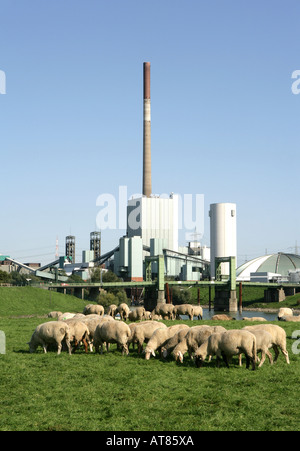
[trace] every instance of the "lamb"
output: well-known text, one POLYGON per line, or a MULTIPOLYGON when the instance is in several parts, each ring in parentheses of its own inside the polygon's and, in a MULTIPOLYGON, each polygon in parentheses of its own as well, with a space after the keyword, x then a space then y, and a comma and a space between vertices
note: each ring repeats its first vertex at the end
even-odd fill
POLYGON ((190 328, 189 327, 180 330, 173 335, 165 344, 161 349, 163 358, 164 357, 165 359, 171 351, 172 352, 175 347, 184 340, 190 328))
MULTIPOLYGON (((264 330, 260 329, 254 329, 250 332, 255 335, 256 339, 256 347, 257 353, 261 351, 262 358, 258 367, 259 368, 262 366, 265 360, 267 354, 271 365, 272 363, 273 365, 273 359, 272 355, 269 351, 269 350, 273 345, 273 339, 272 335, 268 332, 264 330)), ((242 358, 242 354, 240 354, 239 357, 239 364, 241 367, 242 358)))
POLYGON ((113 304, 112 304, 108 307, 107 311, 107 315, 109 315, 114 318, 115 318, 115 316, 117 312, 117 305, 113 304))
POLYGON ((138 350, 139 354, 142 351, 144 342, 148 342, 155 330, 159 328, 167 328, 167 326, 163 323, 162 323, 155 321, 151 321, 147 322, 144 322, 138 323, 134 329, 134 331, 132 337, 130 338, 131 342, 134 342, 138 344, 138 350))
POLYGON ((228 359, 235 355, 239 355, 241 352, 245 354, 246 358, 246 368, 248 368, 251 360, 253 370, 255 370, 257 353, 256 348, 256 336, 246 330, 239 330, 233 329, 225 332, 212 334, 197 350, 195 354, 195 361, 197 366, 200 368, 207 355, 214 356, 212 355, 217 355, 217 365, 219 368, 219 362, 222 356, 227 367, 229 367, 228 363, 228 359))
POLYGON ((286 334, 285 330, 281 327, 276 325, 270 324, 258 324, 260 325, 247 326, 243 328, 243 329, 251 332, 256 329, 261 329, 265 330, 271 334, 273 338, 273 347, 275 354, 274 363, 278 359, 279 353, 278 347, 279 348, 280 348, 282 352, 285 357, 287 364, 290 364, 289 359, 288 352, 286 348, 286 334))
POLYGON ((292 317, 293 313, 293 310, 289 308, 285 308, 283 307, 279 309, 278 314, 278 320, 281 320, 283 316, 287 315, 291 315, 292 317))
POLYGON ((173 315, 176 319, 180 319, 180 316, 178 315, 188 315, 190 320, 193 320, 194 312, 194 306, 190 304, 181 304, 175 306, 173 311, 173 315))
POLYGON ((160 328, 154 331, 153 334, 149 340, 146 347, 144 351, 145 353, 145 359, 149 361, 151 354, 155 357, 155 351, 163 347, 168 340, 170 338, 177 332, 180 330, 189 328, 187 325, 183 324, 179 324, 177 325, 171 326, 167 328, 160 328))
POLYGON ((118 347, 122 348, 122 355, 129 354, 127 342, 130 337, 131 333, 130 329, 128 325, 122 321, 104 321, 103 323, 99 324, 96 328, 94 336, 94 341, 95 351, 99 353, 99 346, 101 346, 101 355, 103 352, 103 343, 117 343, 118 347))
POLYGON ((168 319, 172 320, 173 318, 174 305, 172 304, 170 304, 158 303, 155 308, 152 312, 152 315, 161 315, 164 319, 168 319))
POLYGON ((54 343, 57 345, 58 349, 57 355, 61 354, 62 345, 62 341, 65 339, 68 349, 70 356, 71 354, 70 333, 70 329, 68 325, 64 322, 60 321, 51 321, 38 325, 33 333, 29 342, 28 341, 30 354, 36 350, 39 345, 43 347, 44 353, 47 353, 47 348, 49 344, 54 343))
POLYGON ((202 320, 203 316, 203 310, 201 306, 194 306, 196 305, 193 306, 194 312, 194 317, 196 317, 200 320, 202 320))
POLYGON ((95 314, 102 316, 104 315, 104 308, 102 305, 96 304, 89 304, 87 305, 86 305, 83 311, 83 313, 84 315, 95 314))
POLYGON ((128 317, 130 310, 127 304, 125 303, 121 303, 118 307, 118 309, 117 309, 120 315, 121 319, 122 320, 126 321, 128 318, 128 317))
POLYGON ((69 333, 70 337, 70 343, 74 342, 74 344, 73 353, 77 349, 81 341, 82 342, 83 342, 86 354, 88 351, 88 346, 89 344, 91 350, 90 333, 88 326, 83 322, 72 318, 64 321, 64 322, 68 324, 70 331, 69 333))
POLYGON ((58 319, 59 316, 62 315, 62 312, 58 311, 53 311, 48 313, 48 318, 54 318, 58 319))
POLYGON ((261 317, 243 317, 243 320, 250 321, 260 321, 262 322, 267 321, 265 318, 261 317))
POLYGON ((132 311, 129 312, 128 319, 131 321, 139 321, 144 319, 145 317, 145 308, 143 307, 138 307, 132 311))

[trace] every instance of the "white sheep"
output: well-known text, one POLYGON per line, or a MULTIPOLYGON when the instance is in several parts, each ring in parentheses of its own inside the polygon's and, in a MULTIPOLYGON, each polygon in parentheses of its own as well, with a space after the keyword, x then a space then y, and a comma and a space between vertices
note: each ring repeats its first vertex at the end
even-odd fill
POLYGON ((65 321, 66 319, 70 319, 74 317, 76 314, 74 313, 66 312, 58 316, 58 321, 65 321))
MULTIPOLYGON (((269 351, 270 348, 273 347, 273 338, 271 334, 265 330, 261 329, 253 329, 252 328, 251 333, 255 335, 256 339, 256 347, 257 353, 261 351, 261 358, 262 356, 260 363, 258 367, 260 368, 263 364, 267 355, 269 359, 270 364, 273 364, 273 359, 272 355, 269 351)), ((239 357, 239 364, 241 367, 242 361, 242 354, 240 354, 239 357)), ((258 358, 257 356, 257 360, 259 360, 258 358)))
POLYGON ((198 305, 194 305, 193 307, 194 311, 193 315, 195 316, 193 317, 196 317, 200 320, 202 320, 203 316, 203 311, 202 307, 198 305))
POLYGON ((151 312, 152 316, 155 315, 161 315, 163 319, 168 319, 172 320, 173 318, 174 305, 173 304, 159 303, 158 303, 153 311, 151 312))
POLYGON ((162 353, 162 355, 165 359, 168 355, 168 354, 172 352, 176 346, 184 340, 190 328, 188 327, 189 328, 182 329, 180 330, 171 337, 165 344, 161 349, 162 353))
POLYGON ((299 322, 300 320, 300 315, 296 316, 292 315, 285 315, 280 318, 281 321, 292 322, 299 322))
POLYGON ((283 307, 279 309, 278 314, 278 320, 281 320, 283 316, 290 315, 292 316, 293 314, 293 310, 289 308, 283 307))
POLYGON ((61 352, 62 346, 62 341, 65 339, 68 349, 70 356, 71 354, 70 333, 70 329, 68 325, 64 322, 60 321, 51 321, 38 325, 33 333, 29 342, 28 341, 30 353, 34 352, 38 346, 42 346, 45 354, 47 352, 47 348, 49 344, 55 343, 58 348, 58 356, 61 352))
POLYGON ((129 320, 132 321, 140 321, 144 319, 145 317, 145 308, 143 307, 138 307, 133 310, 129 312, 128 317, 129 320))
POLYGON ((163 323, 156 321, 148 321, 150 322, 145 321, 145 322, 138 323, 134 329, 134 331, 132 337, 130 338, 131 342, 137 343, 138 347, 138 352, 140 353, 142 351, 143 347, 143 343, 148 341, 151 337, 154 331, 159 328, 167 328, 167 326, 163 323))
POLYGON ((102 316, 104 315, 104 308, 102 305, 96 304, 89 304, 85 306, 83 312, 84 315, 96 314, 102 316))
POLYGON ((286 334, 285 330, 281 327, 273 324, 258 324, 260 325, 247 326, 243 329, 245 329, 251 332, 253 330, 261 328, 261 329, 265 330, 271 334, 273 338, 273 347, 275 354, 274 363, 278 359, 279 353, 278 347, 279 348, 280 348, 282 352, 285 357, 287 364, 289 364, 289 357, 288 352, 286 346, 286 334))
POLYGON ((174 349, 172 353, 174 359, 178 362, 183 363, 183 357, 186 352, 188 352, 191 359, 193 354, 204 341, 213 333, 226 331, 225 327, 219 326, 200 325, 202 326, 195 326, 191 327, 186 336, 174 349))
POLYGON ((48 318, 54 318, 58 319, 59 316, 63 314, 62 312, 58 311, 53 311, 48 313, 48 318))
POLYGON ((117 343, 118 347, 122 348, 122 355, 129 353, 127 344, 130 337, 131 333, 130 329, 128 325, 122 321, 104 321, 103 323, 99 324, 96 328, 94 335, 94 341, 95 351, 99 353, 99 346, 101 346, 101 355, 103 352, 103 343, 117 343))
POLYGON ((246 330, 239 330, 233 329, 225 332, 212 334, 197 350, 195 353, 195 361, 197 366, 201 367, 203 362, 208 355, 212 356, 217 355, 217 365, 219 368, 219 362, 222 357, 227 367, 229 367, 228 360, 234 355, 239 355, 241 352, 245 354, 246 360, 246 368, 248 368, 251 360, 253 370, 255 370, 257 353, 256 350, 256 337, 250 332, 246 330))
POLYGON ((108 307, 107 311, 107 315, 109 315, 113 317, 114 319, 117 312, 117 305, 113 304, 112 304, 108 307))
POLYGON ((243 317, 243 320, 250 321, 257 321, 266 322, 267 320, 265 318, 261 317, 243 317))
POLYGON ((224 327, 220 326, 197 326, 190 328, 190 330, 186 337, 186 339, 188 350, 190 356, 190 358, 193 354, 198 348, 208 337, 210 335, 213 333, 221 332, 225 332, 226 330, 224 327))
POLYGON ((174 318, 179 319, 180 319, 180 315, 185 315, 189 316, 189 320, 193 320, 194 312, 194 306, 190 304, 181 304, 179 305, 175 305, 174 307, 173 314, 174 318))
POLYGON ((180 330, 189 328, 187 325, 183 324, 176 324, 178 325, 171 326, 167 328, 160 328, 154 331, 151 337, 148 342, 146 347, 144 351, 145 353, 145 360, 149 360, 151 355, 155 356, 155 351, 160 349, 160 348, 164 346, 168 339, 172 337, 174 334, 180 330))
POLYGON ((127 321, 128 317, 130 310, 127 304, 125 303, 121 303, 118 307, 118 309, 117 309, 120 315, 121 320, 127 321))
POLYGON ((91 342, 90 333, 88 325, 79 318, 77 319, 72 318, 64 321, 64 322, 68 324, 70 331, 69 333, 70 337, 70 343, 74 342, 74 347, 72 351, 75 352, 81 342, 83 342, 86 354, 88 352, 88 348, 89 346, 91 351, 91 342))

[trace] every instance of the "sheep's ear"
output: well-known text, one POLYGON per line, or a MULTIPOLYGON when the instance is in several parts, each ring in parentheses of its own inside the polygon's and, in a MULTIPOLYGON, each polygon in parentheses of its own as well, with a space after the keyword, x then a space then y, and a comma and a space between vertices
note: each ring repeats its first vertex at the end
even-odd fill
POLYGON ((152 354, 155 358, 155 353, 153 349, 152 352, 152 354))

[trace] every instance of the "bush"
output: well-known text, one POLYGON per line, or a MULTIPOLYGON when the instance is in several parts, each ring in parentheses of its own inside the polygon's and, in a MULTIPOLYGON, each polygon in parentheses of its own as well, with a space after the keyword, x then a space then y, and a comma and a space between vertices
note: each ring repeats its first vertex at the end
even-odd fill
POLYGON ((191 304, 193 299, 192 298, 192 294, 191 290, 187 289, 183 289, 178 287, 173 287, 172 290, 172 300, 174 305, 179 304, 183 304, 188 303, 186 304, 191 304))

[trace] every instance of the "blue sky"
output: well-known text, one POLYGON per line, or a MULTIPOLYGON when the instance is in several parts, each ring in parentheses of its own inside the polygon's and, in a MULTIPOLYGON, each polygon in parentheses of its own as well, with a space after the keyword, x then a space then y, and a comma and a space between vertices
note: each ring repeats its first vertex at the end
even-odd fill
MULTIPOLYGON (((118 186, 127 186, 128 195, 142 191, 142 73, 144 61, 151 61, 152 188, 154 193, 204 194, 204 229, 203 244, 209 245, 209 204, 217 202, 235 202, 237 206, 238 263, 272 251, 293 252, 296 241, 300 247, 299 172, 300 97, 292 93, 292 72, 300 69, 299 26, 300 2, 292 0, 230 1, 174 0, 92 0, 80 1, 2 0, 0 19, 0 69, 6 73, 6 94, 0 96, 1 201, 0 252, 25 261, 50 262, 55 255, 55 242, 58 235, 60 253, 64 254, 65 236, 71 233, 76 236, 76 254, 79 261, 82 249, 89 249, 89 233, 96 229, 97 197, 105 192, 118 196, 118 186)), ((102 235, 103 253, 113 248, 125 230, 103 230, 102 235)), ((180 232, 180 242, 185 245, 185 231, 180 232)))

